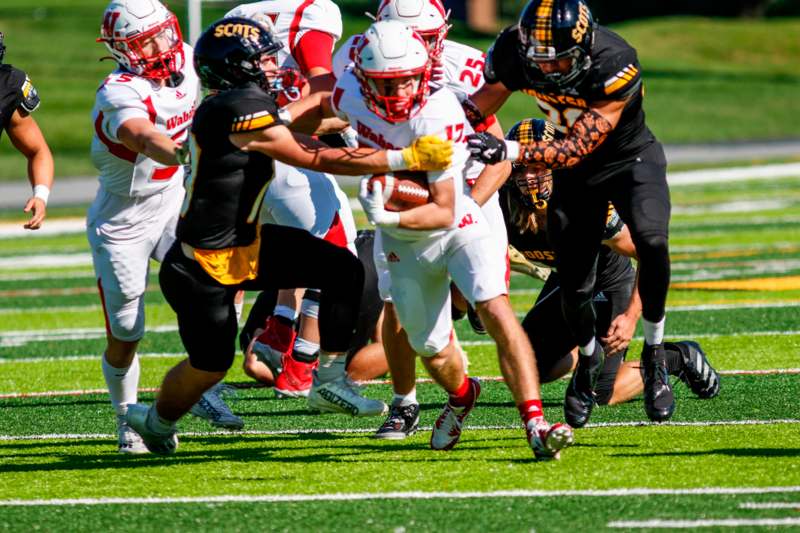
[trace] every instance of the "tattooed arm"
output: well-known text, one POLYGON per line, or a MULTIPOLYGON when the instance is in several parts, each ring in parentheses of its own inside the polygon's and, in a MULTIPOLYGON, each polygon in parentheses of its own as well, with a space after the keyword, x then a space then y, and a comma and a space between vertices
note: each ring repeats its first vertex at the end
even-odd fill
POLYGON ((528 144, 520 144, 513 141, 504 142, 478 134, 467 137, 468 148, 473 155, 486 163, 494 163, 506 159, 529 165, 539 169, 552 168, 561 168, 573 166, 597 148, 617 125, 627 102, 625 99, 600 103, 588 109, 579 116, 564 138, 551 141, 540 141, 528 144))

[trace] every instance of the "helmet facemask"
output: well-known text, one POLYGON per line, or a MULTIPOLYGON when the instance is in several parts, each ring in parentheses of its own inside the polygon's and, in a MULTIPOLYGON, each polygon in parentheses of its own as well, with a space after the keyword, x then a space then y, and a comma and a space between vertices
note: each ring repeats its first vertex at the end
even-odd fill
POLYGON ((535 233, 546 228, 546 217, 548 202, 552 192, 552 174, 551 170, 541 171, 535 171, 524 165, 512 165, 512 172, 507 183, 509 188, 509 204, 512 221, 522 234, 528 231, 535 233))
POLYGON ((362 73, 361 80, 362 90, 365 94, 368 108, 377 115, 388 122, 395 123, 407 121, 415 114, 415 107, 418 111, 427 99, 430 69, 423 68, 407 73, 390 73, 386 75, 377 75, 373 73, 362 73), (403 95, 397 95, 400 91, 403 95))
POLYGON ((146 78, 158 80, 166 80, 180 73, 185 61, 182 43, 182 36, 177 18, 170 12, 164 21, 145 30, 126 37, 108 36, 105 31, 99 40, 104 42, 120 65, 134 73, 146 78))
POLYGON ((525 28, 519 27, 520 37, 520 52, 527 67, 537 73, 536 77, 561 88, 575 84, 587 73, 591 65, 591 59, 584 49, 577 45, 563 51, 559 52, 552 46, 541 46, 525 28), (570 66, 566 72, 543 72, 540 63, 557 61, 562 59, 570 59, 570 66))

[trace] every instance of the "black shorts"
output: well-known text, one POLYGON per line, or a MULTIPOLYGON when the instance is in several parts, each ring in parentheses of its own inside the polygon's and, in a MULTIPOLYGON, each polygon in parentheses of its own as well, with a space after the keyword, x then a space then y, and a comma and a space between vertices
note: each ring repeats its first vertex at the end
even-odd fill
MULTIPOLYGON (((539 375, 547 375, 563 358, 568 357, 570 353, 578 344, 562 313, 560 280, 557 272, 553 271, 541 291, 534 306, 527 314, 522 323, 534 349, 539 375)), ((599 336, 604 336, 614 318, 626 310, 628 306, 636 275, 631 271, 625 279, 617 280, 612 290, 596 292, 593 299, 596 315, 595 327, 599 336)), ((619 367, 624 359, 624 352, 605 359, 606 363, 597 386, 599 390, 604 383, 612 388, 619 367)))
POLYGON ((237 290, 260 290, 305 287, 315 287, 321 290, 319 325, 322 349, 329 352, 345 352, 350 345, 355 330, 364 279, 363 266, 350 251, 315 237, 303 230, 266 224, 262 228, 258 278, 236 285, 222 285, 207 274, 197 262, 185 256, 179 242, 171 248, 162 264, 159 276, 163 293, 178 317, 179 332, 193 367, 205 371, 225 371, 230 367, 234 359, 237 323, 233 300, 237 290))

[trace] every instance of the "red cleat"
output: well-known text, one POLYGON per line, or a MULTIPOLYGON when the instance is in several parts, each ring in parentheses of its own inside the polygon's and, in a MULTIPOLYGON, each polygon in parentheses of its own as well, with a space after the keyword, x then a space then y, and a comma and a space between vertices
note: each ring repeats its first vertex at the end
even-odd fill
POLYGON ((290 397, 294 398, 303 397, 308 397, 313 381, 313 372, 319 365, 319 360, 309 363, 295 360, 290 354, 283 356, 283 370, 277 378, 275 382, 275 389, 276 397, 281 398, 290 397))
POLYGON ((283 359, 291 353, 296 337, 296 332, 290 325, 274 316, 267 317, 264 331, 253 340, 250 349, 257 357, 261 361, 267 365, 275 376, 282 371, 283 359))

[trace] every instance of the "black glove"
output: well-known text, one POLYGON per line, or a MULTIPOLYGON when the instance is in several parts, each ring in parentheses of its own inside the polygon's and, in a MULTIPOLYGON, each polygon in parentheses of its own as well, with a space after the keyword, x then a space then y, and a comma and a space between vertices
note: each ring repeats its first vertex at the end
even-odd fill
POLYGON ((467 144, 467 148, 470 153, 472 158, 477 159, 486 164, 495 164, 505 160, 507 154, 507 150, 505 142, 488 133, 487 132, 471 134, 466 137, 467 144))

